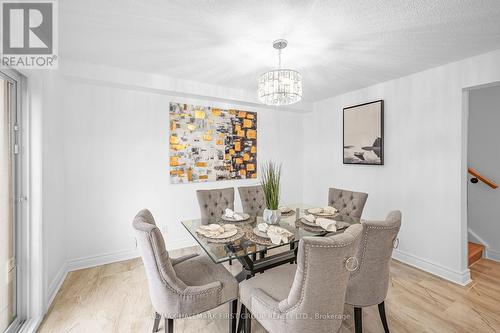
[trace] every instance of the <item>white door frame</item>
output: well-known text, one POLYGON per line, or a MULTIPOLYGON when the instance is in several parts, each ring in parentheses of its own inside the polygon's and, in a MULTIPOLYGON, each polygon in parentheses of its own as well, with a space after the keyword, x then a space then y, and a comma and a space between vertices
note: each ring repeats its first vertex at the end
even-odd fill
POLYGON ((11 149, 13 185, 14 206, 13 208, 14 238, 15 279, 16 296, 15 297, 16 317, 4 333, 16 332, 20 328, 26 317, 26 281, 25 272, 27 272, 24 259, 25 255, 25 246, 28 240, 24 237, 26 210, 23 200, 24 194, 23 184, 25 179, 23 175, 23 157, 21 152, 22 144, 22 125, 23 123, 21 105, 21 78, 18 73, 11 70, 2 69, 0 72, 0 78, 5 81, 11 86, 9 100, 10 100, 9 121, 9 132, 11 143, 11 149), (13 153, 15 147, 19 147, 18 153, 13 153))
POLYGON ((465 87, 462 91, 462 140, 461 144, 462 148, 461 171, 462 177, 460 186, 461 188, 460 192, 461 198, 461 210, 460 214, 461 218, 461 230, 460 234, 462 247, 461 249, 460 258, 461 266, 465 272, 467 272, 469 281, 470 283, 470 272, 468 266, 468 233, 467 229, 468 225, 467 219, 468 219, 468 149, 468 129, 469 107, 469 89, 465 87))
POLYGON ((45 308, 43 294, 44 277, 43 270, 42 211, 41 207, 42 199, 42 159, 41 110, 33 112, 32 104, 38 104, 28 93, 28 80, 26 76, 12 69, 1 68, 0 75, 15 83, 16 87, 16 103, 18 120, 20 124, 18 138, 19 152, 18 157, 20 162, 17 174, 20 178, 17 196, 19 197, 18 207, 19 225, 18 239, 16 251, 19 278, 17 304, 18 312, 16 320, 19 325, 14 328, 20 332, 34 332, 42 320, 45 308))

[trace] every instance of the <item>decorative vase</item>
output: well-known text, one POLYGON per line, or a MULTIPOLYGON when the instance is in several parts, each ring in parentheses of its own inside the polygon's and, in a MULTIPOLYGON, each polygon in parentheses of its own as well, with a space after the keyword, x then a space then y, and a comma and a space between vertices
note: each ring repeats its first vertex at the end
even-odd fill
POLYGON ((271 210, 266 208, 263 212, 263 221, 269 224, 275 224, 279 222, 281 217, 281 212, 279 209, 275 210, 271 210))

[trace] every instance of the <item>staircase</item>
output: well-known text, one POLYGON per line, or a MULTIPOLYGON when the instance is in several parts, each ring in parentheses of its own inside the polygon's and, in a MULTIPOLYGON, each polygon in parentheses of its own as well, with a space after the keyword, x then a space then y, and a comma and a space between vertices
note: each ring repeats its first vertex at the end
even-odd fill
MULTIPOLYGON (((485 246, 481 244, 470 242, 468 242, 468 265, 469 267, 482 258, 485 248, 485 246)), ((498 185, 495 182, 479 173, 478 171, 473 168, 469 167, 468 172, 471 176, 470 183, 476 184, 480 181, 486 185, 493 189, 497 189, 498 185)), ((473 233, 471 229, 468 229, 469 237, 470 240, 470 233, 475 237, 471 239, 478 241, 479 237, 474 233, 473 233)))
POLYGON ((479 260, 483 257, 484 247, 485 249, 484 245, 470 242, 468 242, 468 265, 469 267, 479 260))

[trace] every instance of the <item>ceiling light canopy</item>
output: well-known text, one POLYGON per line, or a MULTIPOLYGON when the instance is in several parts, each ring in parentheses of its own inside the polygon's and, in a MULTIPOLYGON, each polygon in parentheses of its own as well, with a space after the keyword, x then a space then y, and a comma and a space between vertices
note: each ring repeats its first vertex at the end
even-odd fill
POLYGON ((302 76, 299 72, 294 70, 281 68, 281 50, 287 46, 287 41, 283 39, 280 39, 273 42, 273 47, 279 51, 279 68, 261 74, 258 81, 258 97, 261 102, 267 105, 276 105, 276 106, 293 104, 300 101, 302 97, 302 76))

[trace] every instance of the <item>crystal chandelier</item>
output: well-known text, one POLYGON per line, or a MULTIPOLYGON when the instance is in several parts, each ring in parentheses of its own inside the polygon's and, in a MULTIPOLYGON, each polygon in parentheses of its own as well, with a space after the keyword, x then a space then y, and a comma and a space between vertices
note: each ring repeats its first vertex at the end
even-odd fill
POLYGON ((289 105, 300 101, 302 97, 302 75, 298 72, 294 70, 281 68, 281 52, 287 45, 287 41, 283 39, 280 39, 273 42, 273 47, 279 51, 279 68, 261 74, 258 81, 258 97, 261 102, 268 105, 289 105))

